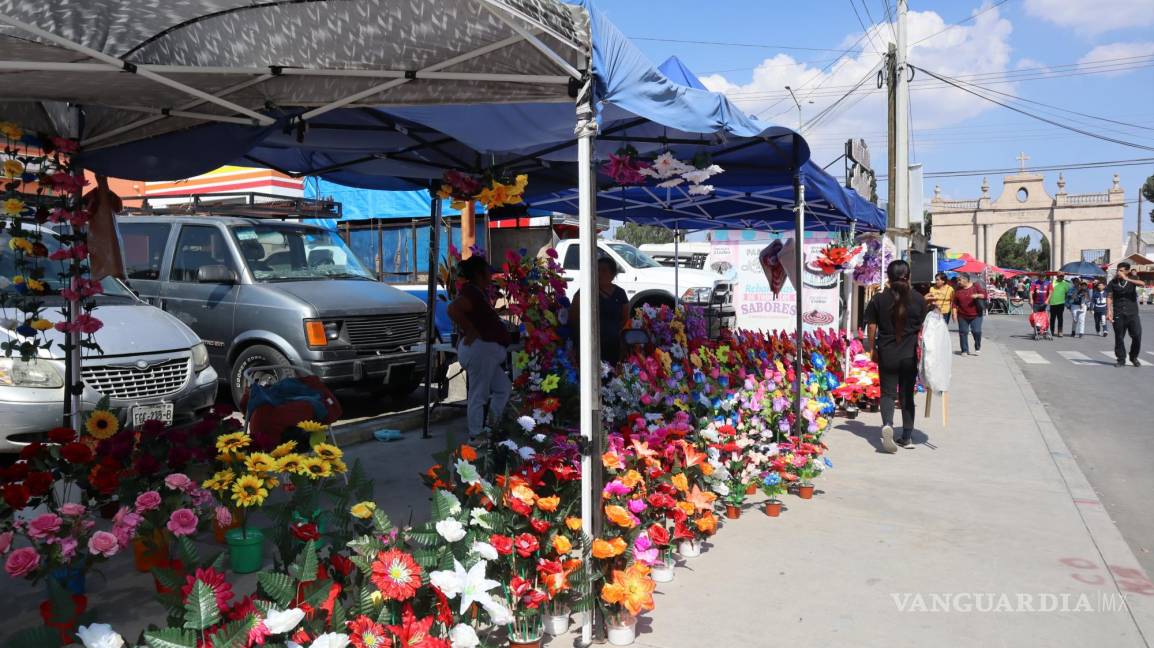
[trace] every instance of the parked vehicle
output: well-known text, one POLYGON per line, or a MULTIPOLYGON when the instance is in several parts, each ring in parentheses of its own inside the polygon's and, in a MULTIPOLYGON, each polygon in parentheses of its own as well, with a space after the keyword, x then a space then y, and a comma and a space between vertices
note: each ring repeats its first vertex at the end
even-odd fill
MULTIPOLYGON (((122 423, 140 424, 151 419, 177 423, 188 420, 215 403, 219 377, 210 365, 206 347, 191 329, 174 317, 140 300, 121 281, 108 277, 102 281, 104 294, 95 298, 94 316, 105 324, 95 337, 100 353, 85 352, 81 373, 85 387, 81 397, 83 409, 91 411, 106 396, 112 409, 120 414, 122 423)), ((0 452, 12 453, 63 422, 65 356, 59 346, 65 342, 63 334, 51 329, 44 333, 53 344, 41 357, 26 362, 17 357, 0 359, 0 452)), ((12 289, 5 280, 15 274, 12 254, 3 253, 0 262, 0 294, 12 289)), ((49 230, 43 230, 43 242, 50 252, 61 246, 49 230)), ((64 306, 62 297, 45 297, 45 308, 51 312, 64 306)), ((0 334, 12 340, 19 337, 13 329, 0 323, 0 334)), ((10 234, 0 231, 0 249, 7 251, 10 234)), ((59 289, 58 280, 50 273, 45 279, 53 289, 59 289)))
POLYGON ((732 265, 727 261, 716 259, 713 255, 713 243, 698 241, 676 244, 642 244, 639 249, 663 265, 670 267, 679 265, 683 268, 705 269, 714 271, 724 276, 732 275, 732 265))
POLYGON ((270 382, 286 374, 270 367, 294 365, 320 377, 330 387, 356 385, 394 394, 408 394, 419 384, 424 369, 425 303, 377 280, 335 232, 308 224, 267 219, 200 215, 178 216, 121 216, 118 221, 130 285, 145 299, 184 321, 207 345, 211 363, 227 380, 235 403, 242 399, 247 370, 257 382, 270 382))
MULTIPOLYGON (((716 335, 722 327, 732 327, 736 315, 732 303, 733 285, 729 279, 713 271, 688 268, 665 267, 632 245, 622 241, 598 240, 598 252, 616 261, 621 272, 615 281, 629 296, 631 308, 647 305, 658 307, 664 305, 672 306, 676 303, 675 295, 679 293, 680 301, 704 309, 710 322, 710 333, 716 335)), ((577 289, 576 273, 579 266, 580 245, 574 238, 558 241, 557 250, 568 285, 568 297, 572 298, 577 289)))

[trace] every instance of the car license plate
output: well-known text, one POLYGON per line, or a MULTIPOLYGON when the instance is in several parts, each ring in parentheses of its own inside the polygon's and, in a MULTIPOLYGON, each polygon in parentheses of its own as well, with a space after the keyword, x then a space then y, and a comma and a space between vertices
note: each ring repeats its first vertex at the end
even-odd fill
POLYGON ((131 423, 134 428, 143 425, 146 421, 155 420, 167 424, 171 424, 174 419, 174 407, 173 403, 167 402, 136 406, 131 409, 131 423))

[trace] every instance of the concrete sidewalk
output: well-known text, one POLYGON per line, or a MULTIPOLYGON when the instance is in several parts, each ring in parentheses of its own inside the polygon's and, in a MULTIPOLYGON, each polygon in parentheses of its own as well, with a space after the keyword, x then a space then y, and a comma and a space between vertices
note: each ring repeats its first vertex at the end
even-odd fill
MULTIPOLYGON (((1027 382, 1002 349, 989 343, 980 358, 955 357, 949 426, 943 429, 937 401, 930 419, 919 418, 918 448, 891 455, 879 453, 877 413, 841 422, 828 436, 834 467, 818 482, 819 492, 811 502, 786 496, 787 511, 774 520, 755 508, 764 496, 755 496, 741 519, 729 523, 717 534, 714 547, 679 571, 672 583, 658 585, 657 609, 641 624, 638 645, 664 648, 792 646, 1076 646, 1149 647, 1154 638, 1154 588, 1082 475, 1027 382)), ((925 398, 918 395, 919 416, 925 398)))

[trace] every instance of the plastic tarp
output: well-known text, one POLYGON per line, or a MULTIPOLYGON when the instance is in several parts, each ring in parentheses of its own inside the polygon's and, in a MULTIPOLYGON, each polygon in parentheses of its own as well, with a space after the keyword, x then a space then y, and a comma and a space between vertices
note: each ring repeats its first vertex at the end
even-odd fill
POLYGON ((949 392, 952 368, 952 339, 945 321, 940 313, 934 311, 928 314, 923 325, 921 340, 921 361, 920 376, 927 390, 935 392, 949 392))

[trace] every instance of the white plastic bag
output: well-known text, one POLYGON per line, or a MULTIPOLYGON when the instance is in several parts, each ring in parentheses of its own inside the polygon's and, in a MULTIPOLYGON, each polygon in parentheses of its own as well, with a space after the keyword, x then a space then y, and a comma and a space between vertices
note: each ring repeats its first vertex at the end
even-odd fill
POLYGON ((939 312, 933 310, 927 316, 923 324, 921 343, 922 352, 920 373, 923 383, 929 392, 948 392, 950 383, 952 367, 952 341, 947 325, 939 312))

